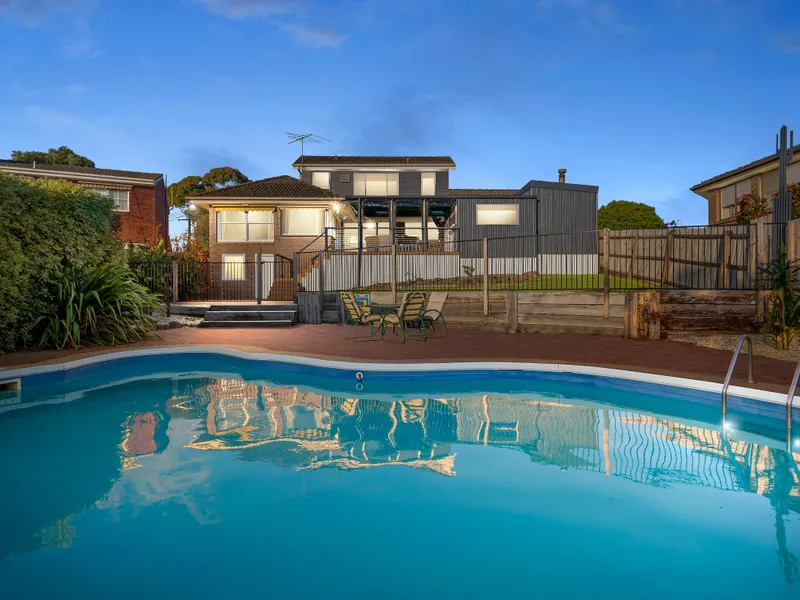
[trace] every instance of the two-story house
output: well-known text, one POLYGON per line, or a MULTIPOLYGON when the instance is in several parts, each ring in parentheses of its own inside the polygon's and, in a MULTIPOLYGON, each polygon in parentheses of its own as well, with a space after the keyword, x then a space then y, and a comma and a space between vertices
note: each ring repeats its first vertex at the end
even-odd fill
POLYGON ((167 198, 164 177, 160 174, 67 165, 57 165, 6 160, 0 160, 0 172, 22 177, 64 179, 84 188, 89 188, 101 195, 113 198, 116 210, 120 216, 120 229, 118 235, 120 241, 127 245, 147 245, 159 240, 168 241, 168 225, 169 219, 167 198))
MULTIPOLYGON (((293 163, 300 177, 280 176, 212 191, 190 198, 194 203, 208 210, 210 230, 209 251, 211 261, 225 263, 251 263, 259 251, 291 259, 295 252, 320 250, 379 251, 395 244, 405 250, 441 248, 458 240, 472 240, 594 231, 597 224, 597 186, 566 184, 564 168, 560 171, 558 182, 531 181, 519 189, 450 189, 450 173, 457 166, 450 156, 302 156, 293 163)), ((595 252, 596 248, 561 248, 560 252, 595 252)), ((507 252, 518 252, 519 244, 514 244, 507 252)))
MULTIPOLYGON (((767 200, 768 211, 772 211, 772 203, 779 190, 778 158, 775 153, 748 164, 710 178, 692 187, 691 191, 703 197, 708 204, 708 221, 709 225, 732 223, 735 217, 737 206, 744 195, 753 195, 767 200)), ((800 144, 794 147, 794 161, 787 166, 787 185, 800 184, 800 144)))

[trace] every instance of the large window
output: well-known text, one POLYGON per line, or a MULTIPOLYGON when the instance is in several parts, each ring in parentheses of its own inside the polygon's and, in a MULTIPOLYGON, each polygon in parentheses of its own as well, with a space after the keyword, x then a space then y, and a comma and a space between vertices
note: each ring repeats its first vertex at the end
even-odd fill
POLYGON ((436 177, 436 172, 429 172, 427 173, 421 173, 421 195, 426 196, 434 196, 436 193, 435 189, 436 177))
POLYGON ((316 236, 323 233, 325 224, 325 210, 312 208, 286 208, 282 210, 281 227, 281 234, 287 236, 316 236))
POLYGON ((330 172, 312 172, 312 184, 323 189, 330 189, 330 172))
POLYGON ((217 211, 217 241, 226 242, 274 242, 274 211, 258 210, 243 211, 235 210, 217 211))
POLYGON ((480 204, 476 206, 476 223, 479 225, 518 225, 519 221, 518 209, 518 205, 514 204, 480 204))
POLYGON ((115 210, 123 212, 129 212, 129 190, 125 189, 115 189, 95 188, 94 191, 100 195, 106 197, 113 199, 114 201, 115 210))
POLYGON ((353 182, 354 186, 354 195, 359 196, 395 196, 399 195, 399 173, 355 173, 353 182))
POLYGON ((222 254, 222 280, 245 280, 245 254, 222 254))

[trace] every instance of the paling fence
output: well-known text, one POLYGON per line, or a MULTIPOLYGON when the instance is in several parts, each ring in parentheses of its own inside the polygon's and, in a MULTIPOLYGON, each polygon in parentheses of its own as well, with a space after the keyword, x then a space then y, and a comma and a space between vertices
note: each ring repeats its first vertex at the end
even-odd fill
POLYGON ((302 252, 295 255, 298 291, 331 292, 346 290, 406 291, 411 290, 533 290, 570 290, 705 289, 749 290, 758 287, 759 261, 755 226, 690 227, 638 230, 601 230, 573 233, 462 240, 428 249, 422 243, 412 248, 400 244, 352 250, 302 252))

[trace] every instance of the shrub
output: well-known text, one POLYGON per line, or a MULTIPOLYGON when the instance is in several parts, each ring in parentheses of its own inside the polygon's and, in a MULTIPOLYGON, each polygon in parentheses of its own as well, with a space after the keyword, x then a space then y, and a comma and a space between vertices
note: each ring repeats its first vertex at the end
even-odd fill
POLYGON ((118 216, 113 209, 113 201, 62 180, 26 180, 0 174, 0 298, 0 351, 7 351, 33 342, 34 322, 39 315, 45 314, 51 291, 61 267, 66 264, 89 268, 112 262, 121 263, 124 259, 115 235, 118 225, 118 216))
POLYGON ((146 338, 155 326, 152 315, 159 307, 158 299, 135 280, 127 266, 119 264, 110 264, 90 269, 68 266, 60 270, 45 313, 35 321, 42 331, 37 343, 38 347, 77 348, 86 343, 105 344, 136 341, 146 338))
POLYGON ((770 313, 771 330, 776 342, 776 348, 784 350, 788 349, 792 339, 800 329, 800 297, 795 293, 794 284, 800 272, 800 264, 796 261, 789 260, 787 251, 784 245, 782 244, 776 257, 764 265, 760 269, 765 279, 766 286, 772 290, 770 301, 771 306, 770 313))
POLYGON ((598 228, 602 229, 663 228, 665 224, 662 218, 658 216, 654 207, 641 203, 622 200, 615 200, 602 207, 598 210, 598 228))

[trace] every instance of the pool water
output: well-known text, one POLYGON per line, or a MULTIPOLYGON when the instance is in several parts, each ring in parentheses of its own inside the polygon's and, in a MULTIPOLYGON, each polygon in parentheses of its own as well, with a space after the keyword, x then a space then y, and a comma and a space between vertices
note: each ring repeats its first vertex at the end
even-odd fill
POLYGON ((21 401, 0 407, 0 588, 3 598, 438 598, 800 598, 800 453, 786 453, 781 419, 757 410, 733 411, 727 436, 720 433, 718 401, 672 390, 587 377, 483 373, 367 376, 357 392, 352 374, 209 357, 128 361, 26 380, 21 401))

